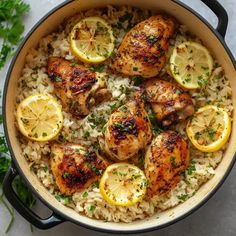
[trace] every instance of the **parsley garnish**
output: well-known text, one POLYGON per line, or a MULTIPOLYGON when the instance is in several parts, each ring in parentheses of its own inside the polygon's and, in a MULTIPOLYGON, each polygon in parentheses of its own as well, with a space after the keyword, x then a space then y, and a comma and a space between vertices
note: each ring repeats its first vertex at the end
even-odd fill
POLYGON ((29 5, 25 3, 21 0, 1 0, 0 3, 0 37, 3 41, 0 52, 0 68, 2 68, 5 64, 7 60, 12 54, 12 53, 15 49, 15 45, 16 46, 21 42, 22 38, 21 36, 24 30, 24 26, 21 21, 22 16, 29 11, 30 7, 29 5))
POLYGON ((187 195, 189 194, 183 194, 179 196, 177 196, 178 198, 179 199, 183 202, 187 200, 189 196, 187 195))
POLYGON ((94 72, 97 72, 102 73, 104 71, 105 67, 105 65, 103 64, 98 65, 94 66, 94 65, 89 67, 90 70, 94 72))
MULTIPOLYGON (((19 176, 14 179, 13 186, 15 192, 20 199, 28 208, 32 208, 35 204, 36 201, 30 190, 25 184, 23 180, 19 176)), ((0 187, 2 187, 3 181, 4 178, 7 172, 11 165, 11 157, 10 157, 8 148, 6 143, 4 134, 0 132, 0 187)), ((14 221, 14 212, 12 207, 10 207, 5 199, 3 192, 0 196, 0 203, 1 203, 5 206, 9 213, 11 217, 10 221, 5 231, 5 233, 9 232, 14 221)), ((2 119, 1 108, 0 111, 0 126, 2 123, 2 119)), ((1 7, 1 3, 0 2, 0 7, 1 7)), ((0 14, 1 12, 1 8, 0 9, 0 14)), ((1 127, 0 127, 1 130, 3 128, 1 127)))
POLYGON ((176 161, 176 157, 172 156, 170 157, 170 161, 173 167, 176 168, 177 166, 176 161))
POLYGON ((151 108, 151 107, 148 106, 147 109, 148 117, 152 125, 152 129, 153 133, 155 136, 161 133, 162 132, 162 128, 161 128, 159 123, 158 122, 158 121, 154 112, 151 108))
POLYGON ((144 79, 140 76, 136 76, 131 78, 133 82, 134 87, 135 86, 138 86, 142 84, 143 80, 144 79))
POLYGON ((92 213, 95 211, 96 207, 97 206, 91 205, 90 204, 89 211, 92 213))
POLYGON ((196 168, 194 164, 192 164, 188 167, 187 171, 186 169, 188 175, 192 175, 193 172, 196 171, 196 168))
POLYGON ((62 201, 66 204, 70 204, 72 200, 72 197, 71 196, 67 196, 62 194, 60 195, 56 195, 55 197, 59 202, 63 202, 62 201))
POLYGON ((82 195, 83 198, 86 198, 88 196, 88 192, 86 190, 82 195))

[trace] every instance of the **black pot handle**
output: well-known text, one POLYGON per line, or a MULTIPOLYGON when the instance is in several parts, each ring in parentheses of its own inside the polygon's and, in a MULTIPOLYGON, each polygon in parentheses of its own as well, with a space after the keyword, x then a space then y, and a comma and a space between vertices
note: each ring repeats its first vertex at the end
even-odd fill
POLYGON ((228 15, 226 11, 222 5, 216 0, 201 0, 204 4, 208 6, 216 15, 218 19, 218 22, 217 29, 216 29, 222 37, 223 38, 225 38, 226 30, 227 32, 228 20, 228 15))
POLYGON ((33 212, 33 211, 23 204, 16 194, 12 186, 12 183, 15 178, 18 174, 17 170, 12 166, 8 171, 4 179, 3 186, 3 191, 6 197, 9 202, 18 212, 20 214, 28 221, 34 226, 40 229, 48 229, 53 227, 59 224, 64 222, 65 220, 60 217, 53 212, 52 215, 45 219, 40 218, 40 217, 33 212))

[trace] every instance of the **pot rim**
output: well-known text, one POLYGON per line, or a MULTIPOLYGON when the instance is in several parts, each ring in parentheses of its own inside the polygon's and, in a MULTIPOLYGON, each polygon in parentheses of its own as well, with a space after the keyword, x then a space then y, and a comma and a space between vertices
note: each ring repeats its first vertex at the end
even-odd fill
MULTIPOLYGON (((6 115, 7 111, 6 106, 6 102, 7 92, 11 74, 14 67, 17 59, 22 49, 35 30, 54 13, 65 6, 72 3, 69 1, 65 1, 60 4, 52 9, 37 22, 30 30, 25 36, 23 41, 18 47, 14 57, 11 62, 7 73, 4 85, 2 105, 3 113, 3 124, 6 141, 13 161, 13 165, 30 188, 34 195, 41 201, 51 210, 66 220, 91 230, 108 233, 119 233, 126 234, 143 233, 161 229, 171 225, 185 218, 193 213, 206 203, 216 192, 222 185, 225 181, 233 167, 236 161, 236 152, 227 170, 224 174, 222 178, 218 183, 211 191, 208 196, 203 199, 193 208, 187 212, 180 216, 166 223, 160 225, 142 229, 136 230, 114 230, 98 227, 88 224, 83 223, 74 219, 57 209, 53 206, 40 195, 34 188, 31 183, 25 175, 23 171, 20 167, 16 159, 10 139, 8 131, 8 127, 6 121, 6 115)), ((171 1, 188 11, 204 23, 208 28, 216 37, 224 48, 232 63, 236 71, 236 61, 234 57, 223 38, 215 28, 202 16, 193 9, 184 3, 177 0, 169 0, 171 1)))

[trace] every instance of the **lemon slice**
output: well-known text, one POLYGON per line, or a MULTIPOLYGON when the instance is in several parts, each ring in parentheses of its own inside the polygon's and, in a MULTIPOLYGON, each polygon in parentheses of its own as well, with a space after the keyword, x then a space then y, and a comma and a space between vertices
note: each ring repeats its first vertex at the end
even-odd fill
POLYGON ((110 56, 113 51, 114 47, 114 38, 112 29, 105 20, 99 17, 89 17, 83 19, 76 24, 73 28, 70 35, 70 40, 71 48, 74 54, 80 59, 84 62, 93 63, 99 63, 105 60, 110 56))
POLYGON ((186 131, 189 138, 195 147, 200 150, 204 152, 213 152, 219 150, 227 141, 230 135, 231 131, 231 121, 229 116, 227 112, 223 109, 212 105, 208 105, 199 109, 194 115, 190 121, 188 122, 186 131))
POLYGON ((61 108, 57 101, 47 95, 43 94, 37 94, 28 97, 21 102, 18 106, 17 111, 17 121, 19 129, 24 136, 32 140, 37 141, 47 141, 52 139, 58 134, 62 127, 63 123, 63 117, 62 113, 61 108))
POLYGON ((114 205, 121 206, 130 206, 136 203, 142 199, 146 192, 147 181, 145 175, 143 171, 137 167, 133 165, 125 163, 116 163, 108 166, 103 175, 100 182, 100 191, 104 199, 108 202, 114 205))
POLYGON ((213 60, 208 50, 204 46, 200 44, 195 42, 191 42, 187 41, 174 48, 174 49, 170 58, 170 69, 173 76, 178 83, 184 87, 188 89, 195 89, 203 87, 207 84, 209 78, 212 72, 213 66, 213 60))

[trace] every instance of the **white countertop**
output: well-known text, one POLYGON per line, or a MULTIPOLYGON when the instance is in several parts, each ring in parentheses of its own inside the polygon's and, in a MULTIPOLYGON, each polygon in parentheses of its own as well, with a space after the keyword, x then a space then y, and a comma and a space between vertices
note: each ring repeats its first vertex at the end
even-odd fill
MULTIPOLYGON (((149 233, 141 234, 146 236, 157 235, 167 236, 176 235, 183 236, 187 235, 196 236, 214 236, 231 236, 236 235, 236 225, 235 221, 236 217, 236 168, 235 166, 224 184, 216 194, 199 210, 185 219, 167 228, 149 233)), ((71 236, 77 236, 81 235, 86 236, 95 236, 104 235, 104 234, 88 230, 70 223, 64 223, 44 232, 35 228, 32 233, 30 229, 29 223, 22 218, 16 211, 15 213, 15 220, 11 230, 8 234, 8 236, 51 236, 53 235, 62 236, 66 235, 71 236)), ((29 31, 36 22, 49 11, 58 4, 64 1, 62 0, 24 0, 31 5, 30 13, 24 18, 25 26, 25 34, 29 31)), ((218 0, 226 9, 229 15, 229 24, 226 37, 226 42, 236 58, 236 15, 235 0, 218 0)), ((194 9, 198 9, 198 12, 206 18, 209 22, 215 26, 217 21, 216 18, 208 8, 198 0, 181 0, 194 9)), ((5 235, 5 228, 8 223, 10 218, 8 213, 4 207, 0 204, 0 236, 5 235)), ((2 90, 9 63, 0 72, 0 89, 2 90)), ((40 213, 43 216, 47 215, 48 210, 38 202, 36 208, 40 213)))

